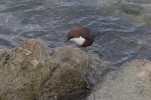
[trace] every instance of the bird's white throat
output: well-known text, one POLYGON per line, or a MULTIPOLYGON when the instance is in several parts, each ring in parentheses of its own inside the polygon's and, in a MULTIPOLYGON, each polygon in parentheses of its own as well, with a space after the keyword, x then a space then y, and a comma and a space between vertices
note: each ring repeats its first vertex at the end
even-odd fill
POLYGON ((85 41, 85 39, 84 38, 80 36, 81 37, 77 38, 79 37, 70 39, 70 41, 74 42, 75 44, 81 46, 85 41))

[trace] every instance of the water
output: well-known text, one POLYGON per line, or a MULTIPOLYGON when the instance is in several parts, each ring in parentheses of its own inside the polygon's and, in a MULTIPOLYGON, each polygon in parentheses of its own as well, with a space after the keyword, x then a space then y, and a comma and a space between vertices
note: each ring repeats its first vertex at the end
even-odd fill
MULTIPOLYGON (((150 29, 151 9, 150 11, 151 5, 151 0, 111 0, 83 0, 85 1, 79 0, 31 0, 1 0, 0 3, 0 47, 12 48, 25 41, 32 38, 37 39, 43 40, 49 47, 55 47, 62 46, 66 39, 66 35, 68 31, 77 27, 83 26, 95 30, 99 31, 106 34, 97 38, 92 46, 88 47, 89 53, 95 53, 99 55, 106 60, 111 62, 116 67, 123 63, 133 59, 139 58, 143 58, 151 60, 150 55, 150 41, 151 43, 150 34, 150 29)), ((73 45, 72 43, 68 43, 68 45, 73 45)))
MULTIPOLYGON (((15 0, 0 0, 0 47, 12 48, 27 40, 32 38, 42 40, 50 47, 55 48, 53 47, 63 46, 63 44, 66 40, 66 35, 69 30, 82 26, 105 33, 105 35, 97 37, 95 41, 92 46, 88 47, 89 53, 99 55, 103 59, 110 62, 115 70, 117 68, 122 64, 128 61, 135 59, 147 59, 151 61, 151 27, 151 0, 75 0, 15 0)), ((69 42, 67 45, 72 45, 74 44, 69 42)))

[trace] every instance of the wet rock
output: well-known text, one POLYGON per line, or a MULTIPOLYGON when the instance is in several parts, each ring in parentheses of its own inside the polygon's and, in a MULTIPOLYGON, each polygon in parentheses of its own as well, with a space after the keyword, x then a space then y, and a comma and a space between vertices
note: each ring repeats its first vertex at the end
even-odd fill
POLYGON ((53 48, 48 48, 42 41, 34 40, 36 39, 31 39, 19 45, 15 48, 8 50, 4 48, 0 48, 0 100, 58 100, 65 100, 70 99, 81 98, 85 95, 86 95, 90 85, 95 84, 96 84, 99 79, 100 74, 98 68, 100 67, 99 60, 94 57, 92 58, 84 51, 79 48, 76 48, 71 46, 59 47, 52 49, 53 48), (93 69, 93 74, 87 74, 92 71, 93 69), (95 77, 97 79, 92 79, 95 77), (78 96, 81 95, 80 97, 78 96))
POLYGON ((150 4, 151 2, 150 0, 127 0, 127 1, 135 3, 148 4, 150 4))
POLYGON ((106 3, 102 5, 102 3, 100 4, 101 6, 96 9, 96 12, 99 13, 99 12, 103 13, 103 14, 108 16, 119 17, 123 16, 127 18, 131 19, 135 21, 141 22, 148 21, 146 22, 150 21, 150 15, 149 15, 151 12, 149 9, 150 9, 150 6, 146 6, 142 4, 143 2, 146 3, 149 1, 145 0, 147 1, 137 0, 128 0, 132 2, 130 3, 131 2, 126 2, 118 0, 115 2, 114 2, 110 0, 111 1, 105 2, 106 3), (140 2, 142 3, 139 3, 140 2))
POLYGON ((111 70, 110 66, 111 68, 110 62, 106 61, 103 59, 99 59, 98 55, 91 55, 90 59, 90 63, 89 68, 86 69, 86 72, 85 79, 88 85, 89 87, 90 85, 90 87, 95 85, 96 84, 102 79, 102 75, 106 73, 111 70))
POLYGON ((0 49, 0 67, 1 67, 7 63, 8 54, 8 50, 2 47, 0 49))
POLYGON ((90 94, 86 99, 87 100, 150 100, 151 94, 151 76, 151 62, 147 60, 142 59, 138 59, 125 64, 119 69, 115 71, 111 72, 100 82, 93 88, 91 93, 90 94))

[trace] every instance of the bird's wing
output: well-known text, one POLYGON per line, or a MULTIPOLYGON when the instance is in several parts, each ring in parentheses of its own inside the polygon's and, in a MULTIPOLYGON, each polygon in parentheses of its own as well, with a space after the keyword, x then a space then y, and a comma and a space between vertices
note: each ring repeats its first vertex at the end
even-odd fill
POLYGON ((82 34, 82 37, 88 40, 94 41, 95 37, 95 33, 92 31, 87 31, 89 32, 84 32, 86 33, 82 34))

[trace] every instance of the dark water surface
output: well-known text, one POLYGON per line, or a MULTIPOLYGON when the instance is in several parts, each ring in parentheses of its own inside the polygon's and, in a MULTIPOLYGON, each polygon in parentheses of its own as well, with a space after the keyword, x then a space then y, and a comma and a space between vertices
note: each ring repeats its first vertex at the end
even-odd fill
MULTIPOLYGON (((151 16, 151 1, 149 0, 105 0, 61 0, 1 0, 0 3, 0 46, 3 46, 7 48, 12 48, 26 40, 33 38, 42 40, 50 47, 54 47, 63 46, 63 44, 66 39, 66 35, 68 31, 77 27, 83 26, 95 30, 99 31, 102 33, 106 33, 105 35, 97 37, 97 38, 92 46, 88 47, 89 52, 97 54, 101 57, 110 62, 115 66, 117 66, 123 63, 136 58, 143 58, 151 60, 151 55, 150 51, 151 43, 151 34, 150 36, 151 26, 150 22, 151 16)), ((68 45, 73 45, 73 43, 68 43, 68 45)))

